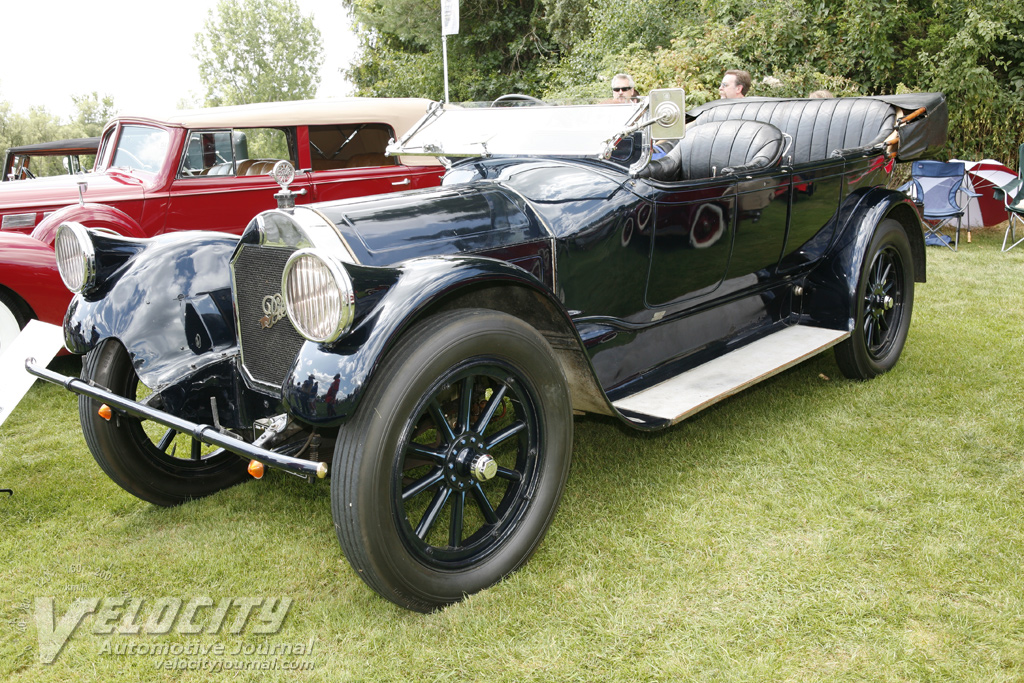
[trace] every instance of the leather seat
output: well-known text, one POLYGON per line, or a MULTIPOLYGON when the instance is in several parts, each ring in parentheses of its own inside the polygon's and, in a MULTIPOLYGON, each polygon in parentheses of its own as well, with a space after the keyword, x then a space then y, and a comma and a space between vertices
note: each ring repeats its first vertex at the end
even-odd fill
POLYGON ((784 145, 784 137, 781 131, 773 125, 757 121, 741 120, 724 120, 688 127, 684 138, 663 158, 652 162, 638 175, 664 181, 678 181, 712 177, 728 174, 750 172, 777 164, 780 160, 784 145))
POLYGON ((844 98, 793 100, 766 98, 744 98, 712 101, 691 111, 690 116, 695 117, 694 126, 705 125, 709 122, 738 119, 760 121, 772 124, 792 138, 792 145, 787 154, 795 165, 828 159, 834 151, 857 148, 882 142, 894 130, 896 115, 895 107, 885 102, 867 98, 844 98))

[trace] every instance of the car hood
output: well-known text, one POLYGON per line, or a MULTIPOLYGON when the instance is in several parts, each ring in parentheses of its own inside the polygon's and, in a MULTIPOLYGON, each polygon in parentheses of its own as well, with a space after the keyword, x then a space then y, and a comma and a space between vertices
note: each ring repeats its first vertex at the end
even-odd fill
POLYGON ((23 180, 0 184, 0 211, 7 213, 14 211, 50 211, 79 201, 79 182, 86 182, 85 199, 94 203, 107 203, 142 198, 145 193, 144 182, 138 177, 118 170, 98 174, 68 175, 23 180))
POLYGON ((508 245, 548 237, 547 233, 519 197, 496 185, 489 184, 482 186, 460 186, 405 192, 317 205, 317 209, 339 228, 359 262, 367 265, 388 266, 415 257, 485 252, 508 245))

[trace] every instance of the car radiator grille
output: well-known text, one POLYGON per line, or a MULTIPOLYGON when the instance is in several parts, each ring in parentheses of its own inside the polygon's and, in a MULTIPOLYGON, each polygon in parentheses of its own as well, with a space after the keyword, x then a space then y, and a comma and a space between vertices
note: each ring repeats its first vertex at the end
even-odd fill
POLYGON ((273 313, 273 306, 265 306, 265 301, 277 295, 276 300, 280 302, 281 280, 284 267, 293 250, 289 249, 243 245, 233 266, 241 350, 243 365, 251 377, 258 382, 280 387, 304 341, 285 316, 277 320, 267 316, 268 309, 273 313))

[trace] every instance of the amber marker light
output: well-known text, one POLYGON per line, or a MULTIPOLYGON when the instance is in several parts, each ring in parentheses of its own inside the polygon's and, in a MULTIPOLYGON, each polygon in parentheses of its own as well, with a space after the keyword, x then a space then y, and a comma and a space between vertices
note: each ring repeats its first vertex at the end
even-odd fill
POLYGON ((110 421, 112 415, 112 411, 108 404, 102 404, 98 411, 98 415, 106 421, 110 421))
POLYGON ((253 477, 257 479, 261 479, 264 474, 264 464, 256 460, 251 460, 249 464, 247 469, 249 474, 253 477))

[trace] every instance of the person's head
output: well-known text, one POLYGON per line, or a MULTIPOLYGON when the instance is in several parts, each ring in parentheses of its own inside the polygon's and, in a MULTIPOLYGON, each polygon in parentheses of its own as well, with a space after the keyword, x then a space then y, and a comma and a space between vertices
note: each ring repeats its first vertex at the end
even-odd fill
POLYGON ((631 102, 635 95, 635 84, 633 78, 627 74, 621 73, 615 75, 612 79, 611 83, 613 98, 614 101, 624 103, 631 102))
POLYGON ((719 88, 719 95, 721 99, 731 99, 744 97, 748 92, 751 85, 751 76, 747 71, 741 70, 729 70, 725 72, 719 88))
POLYGON ((828 89, 822 89, 811 92, 808 96, 808 98, 813 99, 827 99, 835 97, 828 89))

